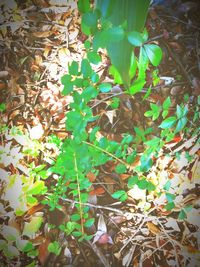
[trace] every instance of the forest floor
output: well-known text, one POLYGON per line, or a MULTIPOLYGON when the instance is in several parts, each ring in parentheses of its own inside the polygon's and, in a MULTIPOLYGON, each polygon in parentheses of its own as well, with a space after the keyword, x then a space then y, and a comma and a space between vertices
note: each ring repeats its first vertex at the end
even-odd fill
MULTIPOLYGON (((90 232, 95 236, 91 241, 79 242, 72 236, 64 236, 58 228, 67 218, 73 208, 68 197, 61 205, 61 209, 50 210, 48 206, 41 204, 44 195, 37 194, 38 186, 48 186, 55 177, 49 175, 46 166, 50 166, 60 151, 50 140, 56 139, 58 143, 69 135, 65 127, 66 114, 72 97, 62 95, 61 77, 68 72, 68 66, 73 60, 81 61, 85 54, 84 42, 87 38, 81 31, 80 24, 81 20, 76 1, 36 1, 11 1, 1 2, 0 35, 0 52, 1 56, 0 75, 0 112, 1 130, 0 171, 1 178, 0 201, 0 221, 1 225, 0 242, 0 256, 1 266, 55 266, 76 267, 111 266, 115 267, 126 266, 142 267, 159 266, 200 266, 200 192, 199 129, 194 126, 185 137, 181 133, 165 145, 148 174, 160 190, 160 195, 152 193, 147 196, 145 191, 135 187, 127 191, 128 200, 124 202, 115 201, 111 196, 116 189, 123 189, 130 175, 126 174, 115 174, 113 164, 103 166, 98 177, 91 173, 87 175, 93 186, 90 195, 90 204, 91 212, 96 221, 90 232), (23 197, 30 184, 34 185, 31 190, 37 193, 23 197), (165 205, 166 199, 162 193, 164 186, 167 191, 168 209, 165 205), (22 247, 26 241, 30 241, 26 254, 22 247), (48 250, 50 242, 55 245, 53 253, 48 250), (43 179, 43 183, 34 184, 38 177, 43 179), (57 228, 49 227, 54 224, 57 228)), ((120 105, 118 109, 108 110, 110 95, 103 93, 98 101, 92 103, 96 113, 103 114, 98 122, 102 135, 112 140, 120 142, 124 133, 134 134, 137 129, 155 128, 155 122, 145 122, 144 113, 148 110, 149 102, 162 104, 169 95, 174 106, 183 102, 187 104, 194 125, 199 119, 200 71, 200 20, 198 12, 200 8, 199 1, 165 1, 165 4, 151 6, 146 25, 150 39, 163 49, 163 59, 158 69, 160 79, 146 102, 142 101, 145 94, 145 89, 133 97, 122 94, 119 99, 120 105), (197 118, 193 118, 196 111, 197 118)), ((108 70, 110 62, 102 49, 101 54, 103 61, 95 67, 101 81, 113 82, 108 70)), ((118 86, 112 92, 114 96, 123 91, 118 86)), ((138 138, 138 149, 141 153, 143 148, 138 138)))

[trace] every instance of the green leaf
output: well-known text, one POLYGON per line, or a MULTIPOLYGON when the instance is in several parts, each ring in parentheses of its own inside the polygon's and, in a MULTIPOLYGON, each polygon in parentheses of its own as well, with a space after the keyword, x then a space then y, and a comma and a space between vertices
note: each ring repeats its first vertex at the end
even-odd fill
POLYGON ((148 181, 145 179, 140 179, 142 180, 138 180, 137 186, 141 189, 143 189, 143 190, 148 188, 148 181))
POLYGON ((73 61, 71 65, 69 67, 69 74, 72 75, 76 75, 74 76, 78 75, 78 62, 74 61, 73 61))
POLYGON ((185 117, 183 117, 179 119, 175 130, 176 133, 180 131, 184 128, 187 123, 187 118, 185 117))
POLYGON ((109 69, 109 74, 113 76, 114 80, 114 83, 117 84, 122 84, 122 82, 123 84, 122 79, 118 70, 112 65, 111 65, 109 69))
POLYGON ((113 109, 117 109, 119 107, 120 103, 120 99, 117 97, 113 97, 115 98, 112 98, 110 105, 112 108, 113 109))
POLYGON ((119 199, 124 195, 126 195, 126 192, 123 190, 119 190, 115 192, 112 194, 113 199, 114 198, 115 199, 119 199))
POLYGON ((112 87, 110 83, 101 83, 99 86, 99 88, 102 93, 106 93, 110 91, 112 87))
POLYGON ((176 117, 172 116, 173 117, 169 117, 162 122, 159 126, 160 128, 165 129, 170 128, 174 126, 177 120, 176 117))
POLYGON ((61 248, 58 242, 56 241, 52 242, 48 245, 48 251, 51 253, 53 253, 57 255, 57 256, 60 255, 61 249, 61 248))
POLYGON ((141 156, 141 160, 140 158, 141 163, 140 170, 143 172, 147 172, 151 167, 153 163, 151 157, 147 155, 144 154, 141 156))
POLYGON ((6 257, 11 259, 15 257, 18 257, 19 256, 19 252, 17 248, 14 246, 9 244, 5 249, 4 247, 4 253, 6 257))
POLYGON ((136 93, 141 91, 143 88, 146 82, 145 80, 141 79, 136 79, 132 85, 131 86, 129 90, 130 94, 132 95, 136 94, 136 93))
POLYGON ((89 59, 82 59, 81 66, 81 72, 84 78, 89 78, 92 72, 92 69, 88 60, 89 59))
POLYGON ((63 77, 62 75, 61 82, 64 86, 64 90, 63 88, 62 93, 64 95, 67 95, 73 91, 73 83, 71 81, 71 76, 69 75, 64 75, 63 77))
POLYGON ((156 187, 153 183, 149 182, 148 181, 147 189, 149 192, 153 191, 157 188, 156 187))
POLYGON ((171 211, 175 206, 174 202, 170 202, 165 205, 165 209, 168 211, 171 211))
POLYGON ((80 220, 81 216, 80 218, 80 214, 73 214, 69 217, 71 217, 71 220, 75 222, 80 220))
POLYGON ((16 245, 19 250, 23 252, 27 252, 33 249, 34 248, 32 243, 27 240, 24 240, 20 238, 19 237, 16 241, 16 245))
POLYGON ((13 227, 5 225, 3 225, 1 233, 6 240, 11 241, 15 241, 20 235, 18 230, 17 232, 17 229, 13 227))
POLYGON ((162 105, 164 110, 168 110, 171 105, 171 100, 169 96, 165 99, 165 100, 162 105))
POLYGON ((126 172, 126 166, 123 164, 118 164, 115 169, 118 174, 122 174, 126 172))
POLYGON ((176 110, 177 118, 180 119, 182 117, 183 113, 182 114, 182 109, 177 103, 176 110))
POLYGON ((45 191, 46 191, 47 188, 46 187, 44 181, 37 181, 30 187, 32 188, 28 190, 27 193, 35 195, 43 193, 45 191))
POLYGON ((165 119, 168 114, 168 110, 163 110, 162 115, 163 120, 164 119, 164 117, 165 119))
POLYGON ((147 111, 144 113, 144 115, 145 117, 149 117, 153 116, 153 111, 151 110, 147 111))
POLYGON ((98 18, 96 13, 91 11, 92 12, 89 12, 85 13, 82 17, 81 24, 81 28, 84 34, 85 33, 87 35, 94 34, 95 30, 96 32, 97 26, 97 22, 98 18))
POLYGON ((132 45, 137 46, 142 46, 142 45, 144 41, 142 34, 136 31, 131 31, 133 32, 129 32, 128 35, 128 40, 132 45))
POLYGON ((173 194, 167 192, 166 195, 166 199, 167 197, 168 202, 173 202, 175 200, 176 196, 173 194))
POLYGON ((78 3, 78 10, 83 13, 89 12, 90 10, 90 0, 79 0, 78 3))
POLYGON ((91 99, 96 97, 98 94, 98 92, 95 87, 91 86, 88 86, 88 87, 84 89, 82 94, 81 95, 86 102, 90 101, 91 99))
POLYGON ((179 214, 178 217, 179 220, 183 220, 187 218, 186 211, 185 213, 184 209, 182 209, 179 214))
POLYGON ((91 227, 94 223, 95 219, 93 218, 91 218, 87 220, 84 224, 85 227, 87 228, 91 227))
POLYGON ((144 48, 149 59, 153 66, 158 66, 162 58, 162 51, 160 47, 154 44, 148 44, 144 45, 144 48))
POLYGON ((134 185, 138 183, 138 176, 131 176, 128 180, 128 187, 130 188, 134 186, 134 185))
POLYGON ((97 83, 99 80, 99 75, 96 73, 94 72, 92 73, 90 78, 93 83, 97 83))
POLYGON ((91 45, 91 42, 88 40, 87 39, 84 43, 85 50, 86 49, 90 49, 91 45))
POLYGON ((30 222, 25 222, 24 228, 23 231, 23 235, 30 237, 36 233, 40 228, 43 222, 43 218, 38 216, 33 216, 35 217, 32 217, 30 222))
POLYGON ((90 62, 94 64, 97 64, 101 62, 101 58, 99 54, 97 53, 98 52, 92 51, 87 53, 87 57, 90 62))
POLYGON ((72 234, 73 236, 78 237, 82 236, 84 234, 82 232, 78 231, 74 231, 72 234))
POLYGON ((0 112, 4 112, 6 109, 6 104, 5 103, 1 103, 0 106, 0 112))

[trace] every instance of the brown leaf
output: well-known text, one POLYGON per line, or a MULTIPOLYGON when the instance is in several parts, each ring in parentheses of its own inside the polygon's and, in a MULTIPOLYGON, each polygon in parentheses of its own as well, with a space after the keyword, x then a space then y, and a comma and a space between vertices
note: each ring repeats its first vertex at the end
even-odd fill
POLYGON ((90 182, 94 182, 96 179, 96 175, 92 172, 88 172, 86 176, 89 180, 90 182))
POLYGON ((99 187, 93 190, 88 194, 93 195, 98 195, 96 196, 101 195, 105 193, 105 189, 103 187, 99 187))
POLYGON ((147 226, 150 232, 156 235, 160 233, 162 231, 158 228, 159 227, 154 224, 155 223, 150 222, 147 222, 147 226))
POLYGON ((38 258, 41 264, 44 265, 49 255, 50 254, 48 250, 48 246, 50 243, 51 242, 50 239, 46 238, 42 244, 41 243, 38 250, 39 252, 38 258))
POLYGON ((37 205, 32 207, 26 212, 26 216, 28 216, 32 215, 37 212, 43 210, 44 206, 43 204, 39 204, 37 205))
POLYGON ((35 32, 31 33, 36 37, 39 38, 44 38, 49 37, 54 33, 51 31, 43 31, 41 32, 35 32))

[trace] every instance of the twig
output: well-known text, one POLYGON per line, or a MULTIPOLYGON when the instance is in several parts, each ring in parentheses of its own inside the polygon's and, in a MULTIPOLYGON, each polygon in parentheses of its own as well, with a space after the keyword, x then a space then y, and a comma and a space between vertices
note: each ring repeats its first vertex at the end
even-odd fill
POLYGON ((87 242, 89 245, 93 250, 96 254, 104 266, 105 267, 111 267, 108 261, 101 251, 96 245, 95 243, 90 243, 92 242, 88 241, 87 242))

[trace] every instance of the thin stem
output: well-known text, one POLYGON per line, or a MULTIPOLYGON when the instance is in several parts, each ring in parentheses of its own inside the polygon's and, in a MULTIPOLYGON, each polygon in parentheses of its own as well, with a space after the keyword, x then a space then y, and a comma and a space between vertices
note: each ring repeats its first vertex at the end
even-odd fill
POLYGON ((93 144, 86 141, 84 141, 82 142, 96 149, 101 151, 102 152, 108 155, 116 160, 122 164, 126 165, 127 169, 128 168, 132 167, 128 164, 123 160, 122 160, 109 152, 105 150, 104 149, 97 146, 93 144))
POLYGON ((82 205, 81 196, 80 190, 79 179, 78 170, 76 156, 74 152, 73 157, 74 155, 74 161, 76 176, 78 191, 78 195, 80 207, 80 211, 81 227, 81 231, 84 235, 83 219, 82 205))

